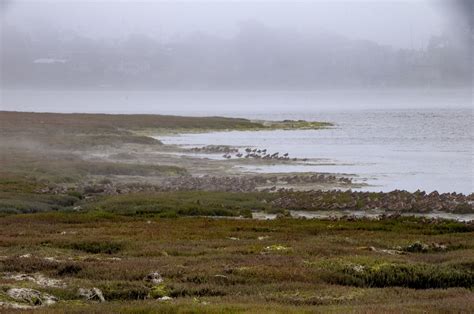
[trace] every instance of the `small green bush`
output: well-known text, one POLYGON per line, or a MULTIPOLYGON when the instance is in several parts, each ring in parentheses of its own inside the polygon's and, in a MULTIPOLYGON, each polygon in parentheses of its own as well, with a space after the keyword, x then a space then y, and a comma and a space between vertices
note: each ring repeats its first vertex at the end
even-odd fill
POLYGON ((160 285, 153 286, 150 291, 149 293, 149 297, 154 299, 159 298, 166 296, 168 296, 169 292, 169 290, 166 286, 165 284, 158 284, 160 285))
POLYGON ((102 242, 94 241, 90 242, 86 241, 84 242, 79 242, 67 244, 66 247, 72 249, 81 251, 94 254, 114 254, 122 250, 124 246, 120 243, 110 242, 102 242))
POLYGON ((127 281, 113 281, 99 286, 103 293, 105 300, 140 300, 144 299, 148 296, 149 290, 143 283, 127 281))
POLYGON ((67 195, 78 198, 78 199, 82 199, 84 198, 83 194, 77 191, 71 191, 67 193, 67 195))

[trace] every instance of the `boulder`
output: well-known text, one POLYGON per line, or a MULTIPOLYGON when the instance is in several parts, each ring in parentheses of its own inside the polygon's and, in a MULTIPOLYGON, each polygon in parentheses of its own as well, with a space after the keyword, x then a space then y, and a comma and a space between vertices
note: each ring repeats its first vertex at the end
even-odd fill
POLYGON ((43 275, 39 273, 31 274, 13 274, 7 273, 3 278, 12 280, 23 281, 30 281, 35 283, 38 285, 45 287, 54 287, 58 288, 65 287, 65 283, 58 279, 56 279, 48 278, 43 275))
POLYGON ((101 302, 105 302, 105 299, 101 290, 95 287, 90 289, 81 288, 79 289, 78 294, 82 297, 83 297, 87 300, 93 300, 101 302))
POLYGON ((148 274, 144 279, 146 281, 151 283, 155 285, 159 284, 163 282, 163 279, 159 272, 155 271, 148 274))
POLYGON ((6 292, 9 297, 17 301, 30 303, 28 304, 36 306, 46 305, 50 305, 55 303, 59 300, 57 298, 51 295, 45 293, 41 293, 40 291, 32 289, 26 288, 11 288, 6 292))
POLYGON ((168 301, 172 300, 172 298, 168 296, 164 296, 157 299, 159 301, 168 301))

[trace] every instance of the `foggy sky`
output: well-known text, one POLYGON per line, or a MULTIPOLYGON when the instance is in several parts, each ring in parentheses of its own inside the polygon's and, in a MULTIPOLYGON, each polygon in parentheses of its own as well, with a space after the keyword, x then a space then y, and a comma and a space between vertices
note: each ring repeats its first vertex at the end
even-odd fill
POLYGON ((167 41, 182 37, 194 32, 202 32, 226 38, 233 36, 238 32, 238 26, 241 21, 256 20, 272 28, 289 28, 304 33, 332 32, 353 39, 363 39, 400 48, 419 49, 425 46, 431 36, 438 35, 449 21, 450 13, 437 1, 408 0, 402 1, 288 1, 214 1, 210 2, 192 1, 40 1, 8 0, 1 9, 3 13, 1 17, 3 21, 32 33, 50 30, 73 30, 79 35, 94 38, 122 38, 135 33, 144 34, 158 40, 167 41))

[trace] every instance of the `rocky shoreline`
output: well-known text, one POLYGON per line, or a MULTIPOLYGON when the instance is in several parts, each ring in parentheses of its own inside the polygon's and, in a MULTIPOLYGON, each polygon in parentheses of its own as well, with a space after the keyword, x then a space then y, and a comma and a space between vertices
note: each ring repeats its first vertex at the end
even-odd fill
POLYGON ((132 183, 116 182, 106 179, 96 182, 87 182, 74 185, 60 184, 50 185, 36 191, 40 193, 51 194, 64 194, 72 190, 87 196, 98 195, 113 195, 148 192, 195 191, 230 192, 260 192, 293 191, 293 186, 297 187, 306 186, 310 187, 319 184, 323 184, 344 186, 350 188, 352 184, 352 179, 347 177, 341 177, 329 174, 306 174, 302 175, 257 175, 235 176, 212 176, 208 175, 200 176, 187 176, 167 177, 161 180, 160 184, 153 184, 136 182, 132 183))
POLYGON ((306 183, 310 185, 323 182, 350 186, 352 179, 321 174, 320 175, 292 176, 228 176, 220 177, 206 176, 200 177, 186 176, 167 178, 160 184, 134 183, 116 183, 109 181, 90 183, 83 183, 76 186, 51 185, 35 192, 47 194, 65 194, 76 193, 87 199, 102 195, 107 196, 143 193, 150 193, 196 191, 246 193, 262 193, 262 195, 270 195, 268 202, 272 209, 299 211, 329 211, 334 210, 367 211, 379 210, 389 212, 407 212, 420 213, 441 212, 463 214, 474 213, 474 194, 465 195, 460 193, 439 193, 435 191, 429 194, 423 191, 410 192, 402 190, 397 190, 389 192, 371 192, 332 190, 318 190, 296 191, 292 188, 284 187, 290 184, 297 184, 306 183), (278 183, 283 187, 277 188, 278 183))
POLYGON ((405 191, 396 190, 388 193, 381 192, 377 193, 370 192, 332 191, 280 192, 280 196, 276 199, 272 201, 273 205, 290 210, 305 210, 309 211, 320 210, 381 210, 401 212, 427 212, 440 211, 452 213, 474 213, 474 193, 468 195, 464 195, 459 193, 439 193, 435 191, 428 194, 423 191, 417 191, 413 193, 405 191))

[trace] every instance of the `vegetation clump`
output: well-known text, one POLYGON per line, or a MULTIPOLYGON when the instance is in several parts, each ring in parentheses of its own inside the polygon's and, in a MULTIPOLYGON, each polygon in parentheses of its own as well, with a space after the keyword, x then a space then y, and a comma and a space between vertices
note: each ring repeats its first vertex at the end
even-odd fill
POLYGON ((333 126, 333 124, 328 122, 304 121, 306 120, 284 120, 282 121, 264 121, 262 122, 265 127, 271 129, 283 129, 287 130, 298 129, 308 130, 309 129, 313 129, 317 130, 318 129, 327 128, 333 126))
POLYGON ((418 289, 432 289, 458 287, 472 288, 474 285, 474 272, 467 268, 455 265, 434 265, 414 263, 415 264, 405 264, 393 262, 377 262, 372 265, 361 265, 357 264, 336 262, 335 264, 328 267, 333 270, 326 276, 326 280, 331 283, 362 287, 378 287, 382 288, 389 287, 404 287, 418 289))
POLYGON ((64 247, 89 253, 94 254, 115 254, 121 251, 124 247, 122 243, 111 242, 107 241, 83 241, 79 242, 75 242, 63 245, 64 247))
POLYGON ((169 290, 168 288, 164 283, 153 286, 150 290, 150 291, 148 295, 149 297, 154 299, 161 298, 167 296, 169 296, 169 290))

